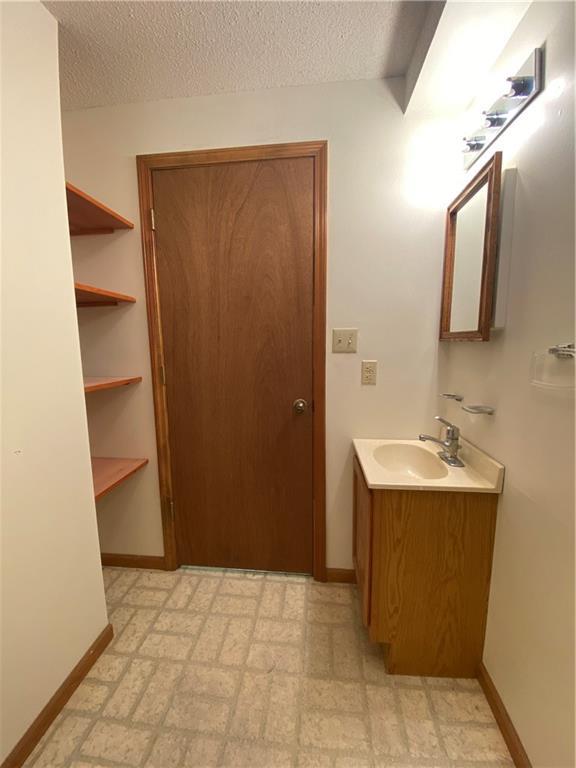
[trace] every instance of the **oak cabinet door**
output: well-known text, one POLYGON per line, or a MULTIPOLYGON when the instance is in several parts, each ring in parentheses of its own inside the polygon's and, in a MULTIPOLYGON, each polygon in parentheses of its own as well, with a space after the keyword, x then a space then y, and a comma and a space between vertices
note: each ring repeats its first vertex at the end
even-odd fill
POLYGON ((353 546, 354 563, 358 588, 360 592, 363 622, 366 627, 370 625, 371 594, 372 540, 372 493, 367 486, 358 460, 354 457, 354 523, 353 546))

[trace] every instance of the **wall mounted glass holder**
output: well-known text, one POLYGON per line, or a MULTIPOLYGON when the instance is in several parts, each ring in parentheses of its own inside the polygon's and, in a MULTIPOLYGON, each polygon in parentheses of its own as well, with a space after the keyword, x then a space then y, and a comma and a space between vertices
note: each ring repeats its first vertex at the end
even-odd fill
POLYGON ((537 352, 532 355, 530 370, 530 381, 534 386, 545 389, 560 390, 573 390, 575 386, 574 365, 576 357, 576 348, 574 343, 554 344, 545 351, 537 352))

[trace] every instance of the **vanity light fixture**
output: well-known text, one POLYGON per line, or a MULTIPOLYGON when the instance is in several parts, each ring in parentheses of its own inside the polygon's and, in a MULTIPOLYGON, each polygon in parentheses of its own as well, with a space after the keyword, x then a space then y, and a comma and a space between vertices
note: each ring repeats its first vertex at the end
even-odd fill
POLYGON ((478 126, 470 135, 465 137, 462 149, 464 156, 464 165, 467 170, 476 160, 509 125, 543 88, 543 49, 539 48, 534 50, 517 72, 506 78, 503 89, 508 88, 507 92, 501 96, 483 112, 478 126))

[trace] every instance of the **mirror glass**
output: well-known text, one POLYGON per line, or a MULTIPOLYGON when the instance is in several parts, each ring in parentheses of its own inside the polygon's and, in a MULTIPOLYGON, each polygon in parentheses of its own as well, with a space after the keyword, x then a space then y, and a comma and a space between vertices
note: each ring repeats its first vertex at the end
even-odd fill
POLYGON ((447 212, 440 336, 440 340, 459 340, 488 341, 492 323, 497 242, 498 238, 502 153, 497 152, 448 207, 447 212))
POLYGON ((454 266, 450 327, 450 331, 465 331, 476 327, 478 323, 481 288, 487 198, 487 183, 470 199, 458 213, 455 237, 454 266))

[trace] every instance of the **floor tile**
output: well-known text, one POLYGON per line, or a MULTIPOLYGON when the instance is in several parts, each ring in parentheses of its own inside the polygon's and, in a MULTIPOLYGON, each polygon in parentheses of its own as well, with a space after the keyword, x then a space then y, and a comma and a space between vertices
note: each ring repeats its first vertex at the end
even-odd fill
POLYGON ((446 690, 438 692, 434 690, 430 693, 438 718, 443 721, 457 721, 462 722, 466 721, 480 723, 493 723, 493 715, 484 695, 480 692, 470 692, 446 690))
POLYGON ((117 653, 124 653, 129 654, 134 653, 146 635, 149 628, 152 624, 157 614, 156 610, 146 609, 136 609, 130 619, 120 633, 116 634, 110 649, 117 653))
POLYGON ((363 718, 346 715, 327 714, 314 712, 307 712, 302 715, 300 741, 303 746, 313 746, 326 749, 351 750, 362 752, 368 751, 368 731, 367 726, 363 718))
POLYGON ((315 602, 311 602, 308 607, 308 620, 321 623, 338 624, 342 624, 351 625, 353 616, 351 607, 337 604, 315 602))
POLYGON ((191 575, 183 574, 180 578, 165 604, 164 608, 178 610, 183 610, 187 608, 197 588, 200 581, 199 577, 191 575))
POLYGON ((215 578, 202 578, 196 588, 188 604, 189 609, 201 612, 209 609, 213 600, 219 585, 219 580, 215 578))
POLYGON ((262 590, 263 582, 259 580, 254 580, 238 578, 229 578, 227 577, 222 579, 218 590, 219 594, 231 595, 249 597, 258 597, 262 590))
POLYGON ((368 705, 370 718, 374 751, 377 755, 402 756, 408 754, 408 745, 405 728, 400 712, 399 704, 396 698, 396 693, 394 689, 375 686, 366 686, 368 705))
POLYGON ((214 661, 218 658, 229 622, 229 618, 225 616, 213 615, 209 615, 206 620, 198 638, 191 657, 193 661, 207 662, 214 661))
POLYGON ((123 570, 106 590, 106 599, 109 605, 120 601, 139 577, 140 572, 136 570, 123 570))
POLYGON ((289 768, 471 768, 512 768, 511 760, 477 680, 396 676, 385 673, 383 647, 369 642, 361 620, 356 588, 347 584, 320 584, 305 576, 213 569, 182 569, 172 572, 104 568, 104 583, 115 637, 25 764, 25 768, 289 768))
POLYGON ((73 715, 65 717, 46 744, 34 763, 35 768, 59 768, 68 765, 68 760, 81 742, 91 723, 88 718, 73 715))
POLYGON ((272 679, 269 674, 245 672, 235 707, 230 731, 233 736, 246 739, 259 739, 263 730, 265 717, 268 705, 269 688, 272 679))
POLYGON ((268 672, 276 672, 299 673, 302 669, 302 652, 299 646, 290 646, 271 643, 253 643, 250 647, 248 658, 246 663, 248 668, 262 670, 268 672))
POLYGON ((107 703, 103 712, 104 717, 109 717, 117 719, 122 719, 127 718, 140 699, 143 691, 154 670, 154 664, 150 661, 139 659, 134 659, 130 664, 120 683, 107 703))
POLYGON ((276 674, 272 679, 265 722, 264 737, 266 741, 290 744, 295 741, 297 735, 298 707, 298 699, 301 681, 298 677, 276 674))
POLYGON ((163 605, 169 596, 167 590, 149 589, 133 587, 126 594, 123 599, 124 604, 140 607, 159 607, 163 605))
POLYGON ((292 761, 290 752, 261 746, 251 745, 247 745, 240 742, 231 742, 226 747, 222 764, 226 768, 292 768, 292 761))
POLYGON ((252 635, 253 623, 252 619, 247 617, 231 617, 227 625, 226 632, 218 659, 220 663, 229 666, 239 666, 245 663, 248 652, 251 635, 252 635))
POLYGON ((103 653, 88 673, 87 679, 93 679, 104 682, 115 682, 120 678, 129 661, 127 657, 114 655, 109 653, 103 653))
POLYGON ((266 582, 263 587, 263 591, 259 608, 259 616, 271 618, 276 618, 281 617, 285 593, 286 585, 278 582, 266 582))
POLYGON ((135 583, 135 587, 139 587, 155 589, 170 590, 174 589, 180 580, 181 577, 179 572, 147 571, 142 571, 135 583))
POLYGON ((166 715, 165 722, 167 726, 205 733, 223 734, 226 728, 230 710, 230 703, 223 700, 214 701, 199 698, 196 694, 178 691, 175 695, 172 703, 166 715))
POLYGON ((180 634, 184 634, 197 635, 206 618, 201 614, 196 614, 185 611, 177 611, 165 610, 159 614, 153 626, 153 629, 160 632, 170 632, 180 634))
POLYGON ((158 666, 141 697, 132 717, 132 722, 150 725, 158 725, 162 720, 175 689, 175 685, 181 674, 183 668, 182 664, 162 661, 158 666))
POLYGON ((155 741, 150 754, 145 764, 145 768, 178 768, 181 764, 183 758, 185 754, 187 745, 187 739, 183 734, 167 733, 160 733, 155 741))
POLYGON ((309 599, 314 602, 318 601, 322 602, 335 603, 346 605, 352 605, 352 593, 349 587, 327 584, 316 583, 310 585, 309 592, 309 599))
POLYGON ((149 633, 138 650, 139 655, 157 658, 165 658, 180 661, 186 658, 194 643, 194 639, 188 636, 182 635, 173 635, 149 633))
POLYGON ((277 642, 298 643, 302 641, 303 637, 303 627, 301 623, 296 621, 282 621, 271 619, 258 619, 255 626, 254 635, 255 640, 266 642, 277 642))
POLYGON ((189 744, 185 759, 183 764, 183 768, 216 768, 220 765, 219 756, 223 747, 223 742, 216 738, 201 736, 191 736, 189 739, 189 744))
POLYGON ((297 759, 297 768, 332 768, 333 765, 331 756, 329 754, 319 751, 303 750, 299 752, 297 759))
POLYGON ((364 708, 364 687, 357 683, 351 683, 333 680, 315 679, 306 680, 304 703, 304 707, 332 710, 343 712, 362 712, 364 708))
POLYGON ((109 695, 110 691, 107 686, 86 680, 81 683, 67 703, 66 709, 95 713, 100 710, 103 704, 109 695))
POLYGON ((114 723, 100 720, 96 722, 82 746, 81 753, 85 756, 117 762, 125 765, 137 767, 142 764, 146 750, 151 739, 151 732, 147 730, 137 729, 114 723))
POLYGON ((441 725, 440 729, 448 756, 451 760, 463 760, 490 761, 503 760, 509 758, 509 754, 500 732, 497 727, 486 727, 482 728, 470 726, 453 726, 441 725))
POLYGON ((212 667, 196 665, 188 665, 185 670, 179 684, 179 689, 188 693, 200 696, 214 696, 220 698, 232 698, 236 690, 239 679, 239 672, 212 667))
POLYGON ((250 616, 255 615, 258 604, 256 598, 231 595, 222 595, 218 594, 213 601, 211 609, 213 613, 219 613, 231 615, 250 616))

